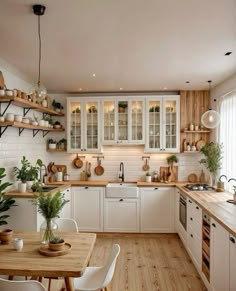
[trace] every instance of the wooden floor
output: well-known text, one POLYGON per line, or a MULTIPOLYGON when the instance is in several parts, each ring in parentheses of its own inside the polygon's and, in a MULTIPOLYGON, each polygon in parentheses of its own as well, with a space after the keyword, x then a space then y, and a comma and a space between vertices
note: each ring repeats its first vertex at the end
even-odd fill
MULTIPOLYGON (((106 260, 111 248, 112 244, 117 243, 121 246, 121 252, 118 258, 116 269, 112 282, 108 288, 109 291, 123 291, 127 290, 132 291, 184 291, 189 290, 194 291, 207 290, 204 286, 182 243, 176 234, 98 234, 96 243, 92 258, 89 265, 101 266, 106 260)), ((59 291, 61 286, 61 281, 53 280, 52 283, 51 291, 59 291)), ((47 284, 46 280, 44 283, 47 284)))

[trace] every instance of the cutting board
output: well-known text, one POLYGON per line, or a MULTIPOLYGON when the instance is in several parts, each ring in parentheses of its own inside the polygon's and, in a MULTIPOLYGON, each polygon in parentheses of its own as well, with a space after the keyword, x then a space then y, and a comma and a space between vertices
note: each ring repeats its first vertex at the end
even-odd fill
POLYGON ((167 181, 168 177, 169 169, 169 167, 160 167, 160 181, 167 181))
POLYGON ((178 166, 172 166, 168 167, 168 170, 170 174, 168 177, 168 181, 170 182, 174 182, 178 181, 178 166))

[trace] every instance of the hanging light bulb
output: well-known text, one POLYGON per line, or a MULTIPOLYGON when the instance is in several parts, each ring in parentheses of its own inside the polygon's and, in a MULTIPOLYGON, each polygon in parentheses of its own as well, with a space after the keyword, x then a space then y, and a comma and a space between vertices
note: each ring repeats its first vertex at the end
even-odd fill
MULTIPOLYGON (((201 118, 201 122, 206 128, 210 128, 211 129, 217 127, 220 122, 220 115, 217 111, 210 109, 204 113, 201 118)), ((208 81, 209 85, 209 95, 211 91, 211 80, 208 81)))
POLYGON ((37 100, 41 101, 46 97, 47 93, 46 87, 42 84, 40 79, 41 77, 41 40, 40 21, 40 16, 44 15, 46 8, 46 7, 42 5, 36 4, 37 5, 33 5, 33 10, 34 14, 38 16, 38 29, 39 47, 39 53, 38 72, 38 80, 36 85, 30 89, 30 95, 33 94, 34 94, 37 99, 37 100))

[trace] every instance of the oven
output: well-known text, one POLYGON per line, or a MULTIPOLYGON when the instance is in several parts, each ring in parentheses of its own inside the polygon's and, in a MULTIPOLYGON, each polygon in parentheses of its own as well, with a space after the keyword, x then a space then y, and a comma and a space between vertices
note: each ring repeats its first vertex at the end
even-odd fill
POLYGON ((180 193, 179 202, 179 220, 182 225, 186 231, 187 229, 187 206, 186 197, 180 193))

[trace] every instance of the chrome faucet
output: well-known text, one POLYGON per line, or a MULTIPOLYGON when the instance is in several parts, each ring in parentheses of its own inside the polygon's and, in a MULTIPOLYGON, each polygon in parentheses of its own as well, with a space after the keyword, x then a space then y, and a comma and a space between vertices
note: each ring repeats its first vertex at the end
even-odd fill
POLYGON ((122 161, 120 164, 120 165, 119 180, 120 178, 123 183, 124 181, 124 164, 122 161))
POLYGON ((43 184, 45 182, 44 179, 45 176, 47 176, 47 168, 45 164, 43 164, 40 168, 40 180, 43 184))
POLYGON ((231 181, 235 181, 236 183, 236 179, 235 178, 231 178, 227 181, 230 182, 231 181))

